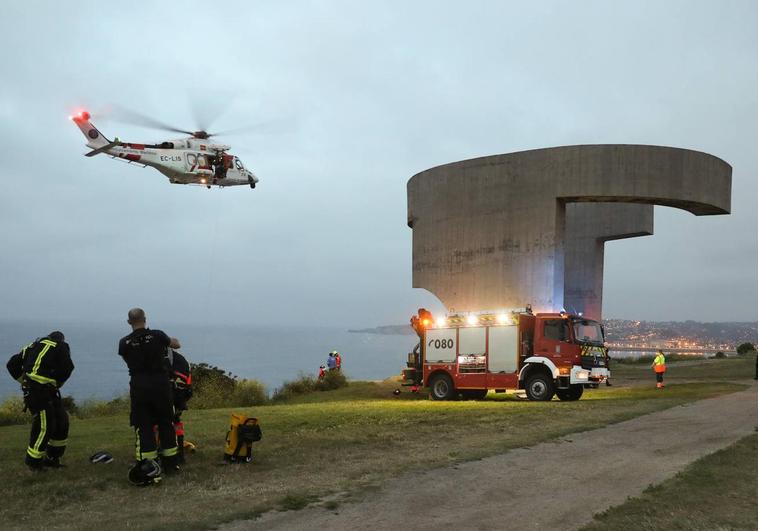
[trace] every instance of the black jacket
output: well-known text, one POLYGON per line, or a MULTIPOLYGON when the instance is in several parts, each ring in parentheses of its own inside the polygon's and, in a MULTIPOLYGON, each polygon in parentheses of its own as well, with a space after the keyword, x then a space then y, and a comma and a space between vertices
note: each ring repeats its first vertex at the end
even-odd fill
POLYGON ((74 365, 71 359, 69 345, 64 341, 55 342, 48 337, 44 337, 36 340, 21 351, 10 358, 7 364, 7 368, 12 377, 19 381, 25 380, 44 385, 48 384, 60 388, 69 378, 74 369, 74 365))
POLYGON ((175 408, 179 410, 186 410, 188 401, 192 396, 192 388, 191 365, 182 354, 175 350, 168 348, 168 356, 172 366, 173 393, 175 408))
POLYGON ((144 328, 134 331, 120 340, 118 353, 127 364, 131 378, 130 383, 132 387, 143 387, 168 386, 173 372, 167 356, 167 350, 170 344, 170 339, 163 331, 144 328))

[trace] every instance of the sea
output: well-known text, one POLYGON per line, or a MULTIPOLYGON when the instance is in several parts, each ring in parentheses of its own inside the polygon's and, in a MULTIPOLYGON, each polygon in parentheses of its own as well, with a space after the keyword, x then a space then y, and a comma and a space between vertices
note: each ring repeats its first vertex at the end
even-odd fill
MULTIPOLYGON (((230 372, 240 378, 260 380, 270 392, 285 381, 297 378, 301 374, 317 374, 319 366, 326 363, 329 351, 338 350, 342 356, 343 370, 349 378, 359 380, 381 380, 400 373, 418 338, 413 334, 401 335, 349 332, 343 328, 294 326, 271 327, 190 325, 175 325, 155 326, 180 340, 182 347, 180 351, 193 363, 205 362, 230 372)), ((0 359, 4 365, 10 357, 33 340, 56 329, 63 331, 70 346, 75 370, 61 391, 63 395, 71 395, 78 401, 89 399, 110 399, 128 391, 128 375, 125 364, 117 354, 118 340, 131 331, 128 325, 74 323, 54 326, 47 322, 11 321, 0 320, 0 359)), ((0 400, 10 395, 19 393, 19 386, 5 370, 0 370, 0 400)))

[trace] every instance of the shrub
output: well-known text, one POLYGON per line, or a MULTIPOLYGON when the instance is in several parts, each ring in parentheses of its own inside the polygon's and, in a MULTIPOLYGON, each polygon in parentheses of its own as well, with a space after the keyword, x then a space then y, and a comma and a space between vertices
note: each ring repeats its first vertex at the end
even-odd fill
POLYGON ((10 396, 0 403, 0 426, 23 424, 29 421, 30 415, 23 411, 24 407, 23 401, 20 396, 10 396))
POLYGON ((313 376, 307 375, 301 373, 296 380, 283 383, 281 387, 274 390, 272 398, 273 401, 278 401, 285 400, 291 397, 312 392, 315 390, 316 381, 313 376))
POLYGON ((235 386, 235 376, 232 374, 220 368, 203 363, 191 364, 193 396, 189 406, 196 409, 204 409, 222 407, 229 404, 228 399, 232 396, 235 386))
POLYGON ((193 409, 208 409, 235 406, 242 406, 261 405, 268 401, 267 391, 262 383, 256 380, 239 379, 231 373, 220 368, 203 363, 191 364, 193 396, 188 406, 193 409))
POLYGON ((736 352, 740 355, 744 355, 750 352, 754 352, 756 350, 754 344, 747 342, 745 342, 736 347, 736 352))
POLYGON ((128 414, 130 407, 130 400, 128 392, 108 401, 93 399, 89 399, 82 402, 76 409, 76 416, 79 418, 88 418, 106 416, 113 416, 123 414, 128 414))
POLYGON ((265 404, 268 400, 267 392, 265 387, 260 381, 244 379, 236 381, 232 396, 227 405, 236 406, 253 406, 265 404))
POLYGON ((327 371, 322 379, 317 379, 310 375, 305 375, 301 373, 297 379, 283 384, 273 392, 272 401, 284 401, 295 396, 306 394, 317 391, 325 391, 337 389, 344 387, 348 385, 347 379, 342 371, 331 370, 333 371, 327 371))
MULTIPOLYGON (((77 405, 73 397, 69 396, 63 397, 62 400, 64 407, 69 414, 78 418, 86 418, 106 416, 110 416, 128 413, 130 406, 129 396, 126 394, 109 401, 97 400, 93 399, 85 400, 81 405, 77 405)), ((0 406, 0 426, 18 424, 24 424, 30 420, 30 414, 23 411, 24 405, 21 397, 8 397, 0 406)))
POLYGON ((726 357, 725 356, 724 352, 720 351, 717 351, 714 357, 718 359, 722 359, 726 357))
POLYGON ((61 401, 64 408, 69 414, 76 414, 78 410, 78 407, 75 401, 74 397, 70 395, 62 397, 61 401))
POLYGON ((315 388, 316 390, 321 391, 332 390, 348 386, 347 378, 341 370, 332 370, 326 372, 323 378, 316 381, 315 388))

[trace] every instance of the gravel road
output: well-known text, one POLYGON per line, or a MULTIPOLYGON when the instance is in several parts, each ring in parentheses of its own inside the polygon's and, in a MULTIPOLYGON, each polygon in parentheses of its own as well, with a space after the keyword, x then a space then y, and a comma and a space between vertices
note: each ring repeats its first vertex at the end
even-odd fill
POLYGON ((688 404, 591 431, 573 434, 559 439, 476 461, 401 477, 386 482, 381 490, 361 502, 341 505, 334 510, 313 506, 297 511, 267 513, 257 520, 234 522, 221 528, 226 530, 239 529, 295 530, 414 529, 575 529, 589 522, 595 514, 639 494, 648 486, 669 478, 693 461, 728 445, 753 432, 758 422, 758 385, 745 391, 688 404))

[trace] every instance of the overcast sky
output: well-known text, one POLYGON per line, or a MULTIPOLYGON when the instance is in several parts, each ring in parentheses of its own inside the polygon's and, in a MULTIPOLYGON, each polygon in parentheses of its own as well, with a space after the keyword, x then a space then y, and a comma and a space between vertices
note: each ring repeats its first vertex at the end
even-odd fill
POLYGON ((758 207, 758 130, 758 2, 595 2, 405 1, 360 2, 346 1, 210 3, 17 2, 4 5, 0 26, 0 139, 3 149, 0 201, 0 318, 54 318, 122 322, 129 307, 142 305, 154 320, 220 323, 303 323, 358 326, 404 323, 418 306, 440 307, 431 294, 411 288, 411 231, 406 225, 406 182, 414 173, 436 165, 471 157, 568 144, 597 143, 659 144, 701 150, 722 158, 734 167, 732 216, 704 217, 656 206, 655 236, 608 243, 605 270, 605 317, 669 320, 758 320, 758 207), (223 130, 265 121, 258 133, 224 139, 261 180, 258 188, 207 189, 172 185, 158 172, 102 157, 84 158, 84 138, 67 116, 86 107, 105 136, 140 142, 162 141, 177 135, 116 123, 106 111, 120 104, 183 128, 195 128, 193 115, 221 114, 212 126, 223 130))

